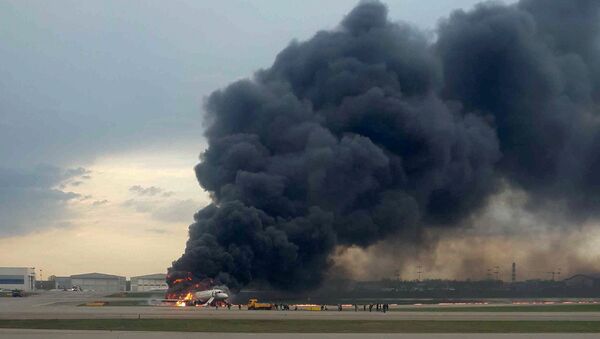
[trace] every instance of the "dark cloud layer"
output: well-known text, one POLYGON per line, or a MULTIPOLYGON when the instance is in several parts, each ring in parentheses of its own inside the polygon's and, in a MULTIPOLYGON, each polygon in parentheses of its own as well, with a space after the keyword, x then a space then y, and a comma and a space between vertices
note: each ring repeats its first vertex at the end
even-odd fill
POLYGON ((205 133, 209 146, 195 170, 200 184, 212 194, 213 203, 196 214, 184 255, 173 263, 172 271, 190 271, 199 279, 210 277, 236 288, 256 280, 284 289, 310 288, 319 284, 330 265, 330 256, 336 246, 367 246, 393 235, 402 241, 419 241, 424 227, 453 227, 486 205, 490 196, 504 187, 517 187, 536 197, 536 208, 561 205, 582 219, 596 216, 600 193, 600 129, 598 125, 599 73, 598 29, 600 1, 523 1, 513 6, 485 3, 468 12, 457 11, 440 24, 437 41, 431 43, 423 33, 405 24, 388 22, 386 6, 374 1, 362 2, 346 16, 337 30, 320 32, 306 42, 293 42, 279 54, 271 68, 257 72, 252 79, 242 80, 212 94, 206 102, 208 126, 205 133), (568 29, 557 28, 564 18, 570 24, 568 29))
POLYGON ((35 230, 47 227, 60 226, 63 218, 68 216, 67 205, 68 201, 79 198, 79 194, 60 189, 60 186, 67 182, 78 178, 89 173, 85 168, 63 169, 53 166, 43 165, 28 170, 4 168, 0 166, 0 236, 23 234, 35 230))

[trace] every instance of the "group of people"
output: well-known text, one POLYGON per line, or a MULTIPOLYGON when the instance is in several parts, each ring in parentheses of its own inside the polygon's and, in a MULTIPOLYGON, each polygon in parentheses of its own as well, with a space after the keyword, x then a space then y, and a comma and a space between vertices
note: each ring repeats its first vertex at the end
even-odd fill
MULTIPOLYGON (((374 307, 376 311, 386 313, 389 309, 389 304, 385 303, 386 304, 382 304, 376 303, 378 304, 369 304, 368 306, 369 312, 372 312, 374 307)), ((366 311, 367 309, 367 305, 363 305, 363 310, 366 311)), ((355 306, 355 311, 357 310, 355 306)))
MULTIPOLYGON (((386 313, 389 309, 389 304, 385 303, 386 304, 380 304, 379 303, 375 304, 363 305, 363 311, 367 311, 367 307, 368 308, 369 312, 372 312, 374 307, 376 311, 386 313)), ((353 304, 356 313, 359 309, 359 305, 357 304, 353 304)), ((342 311, 342 306, 340 303, 338 306, 338 311, 342 311)))
MULTIPOLYGON (((378 304, 373 304, 363 305, 363 311, 367 311, 372 312, 374 308, 376 310, 374 311, 386 313, 389 309, 389 304, 382 304, 376 303, 378 304)), ((279 310, 283 311, 287 310, 291 310, 290 305, 286 304, 274 304, 275 310, 279 310)), ((321 305, 320 307, 321 311, 328 311, 327 305, 321 305)), ((342 304, 338 304, 337 306, 338 312, 343 310, 342 304)), ((353 304, 356 313, 359 309, 359 304, 353 304)), ((230 310, 233 305, 227 302, 226 307, 230 310)), ((298 305, 294 305, 294 310, 298 311, 298 305)), ((243 309, 240 303, 238 306, 239 310, 243 309)), ((219 307, 219 305, 215 303, 215 309, 219 307)))

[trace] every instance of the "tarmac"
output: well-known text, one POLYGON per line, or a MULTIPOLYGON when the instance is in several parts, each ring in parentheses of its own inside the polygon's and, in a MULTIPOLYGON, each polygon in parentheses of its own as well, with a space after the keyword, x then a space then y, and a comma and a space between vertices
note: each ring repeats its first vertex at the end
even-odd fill
POLYGON ((150 319, 154 318, 171 319, 276 319, 363 320, 495 320, 590 321, 600 321, 600 312, 486 312, 483 306, 481 312, 418 312, 402 311, 402 308, 387 313, 346 310, 340 312, 336 310, 322 311, 259 311, 239 310, 234 306, 230 311, 226 308, 219 308, 160 306, 78 306, 84 303, 99 300, 115 301, 134 300, 130 298, 106 298, 105 293, 85 292, 54 291, 23 298, 0 298, 0 319, 150 319))
POLYGON ((336 339, 340 338, 359 339, 386 339, 390 338, 407 339, 474 339, 478 338, 491 339, 586 339, 597 338, 598 334, 375 334, 346 334, 308 334, 282 333, 272 334, 254 333, 250 334, 242 333, 192 333, 170 332, 145 332, 101 331, 45 330, 22 330, 0 329, 0 337, 4 339, 50 339, 73 338, 106 339, 136 339, 140 338, 149 339, 161 339, 165 338, 182 339, 201 339, 205 338, 218 339, 269 339, 274 338, 307 339, 336 339))
MULTIPOLYGON (((105 293, 85 292, 53 291, 22 298, 0 298, 0 319, 151 319, 155 318, 168 319, 259 319, 350 320, 489 320, 600 321, 600 312, 485 312, 485 305, 480 312, 417 312, 403 311, 404 306, 388 313, 347 310, 340 312, 336 310, 322 311, 250 311, 233 307, 230 311, 226 308, 176 307, 172 305, 152 306, 105 306, 91 307, 78 305, 99 300, 106 301, 145 300, 130 298, 107 298, 105 293)), ((95 339, 114 338, 130 339, 143 338, 172 338, 176 339, 193 338, 237 339, 282 338, 316 338, 332 339, 337 338, 384 339, 389 338, 412 339, 472 339, 476 338, 493 339, 560 339, 577 339, 598 338, 598 333, 586 334, 392 334, 371 333, 349 334, 345 333, 335 334, 278 333, 274 334, 254 333, 208 333, 113 331, 40 330, 20 329, 0 329, 0 338, 38 339, 78 338, 83 337, 95 339)))

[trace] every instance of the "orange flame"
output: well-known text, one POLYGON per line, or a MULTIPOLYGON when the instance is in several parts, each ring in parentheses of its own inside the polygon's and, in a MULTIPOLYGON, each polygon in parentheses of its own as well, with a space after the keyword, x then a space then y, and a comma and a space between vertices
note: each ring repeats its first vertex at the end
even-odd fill
POLYGON ((188 276, 187 278, 182 278, 176 279, 173 281, 173 285, 175 285, 181 283, 185 281, 192 281, 192 278, 188 276))
POLYGON ((188 292, 184 297, 179 299, 176 303, 176 306, 180 307, 184 307, 188 305, 188 302, 193 300, 193 294, 190 292, 188 292))

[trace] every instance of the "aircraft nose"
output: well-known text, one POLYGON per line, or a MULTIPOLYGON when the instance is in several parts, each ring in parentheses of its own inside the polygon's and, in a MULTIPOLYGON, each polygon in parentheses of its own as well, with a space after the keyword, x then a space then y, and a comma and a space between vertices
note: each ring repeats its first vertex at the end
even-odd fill
POLYGON ((222 293, 218 293, 218 297, 223 299, 227 299, 229 297, 227 293, 221 292, 222 293))

